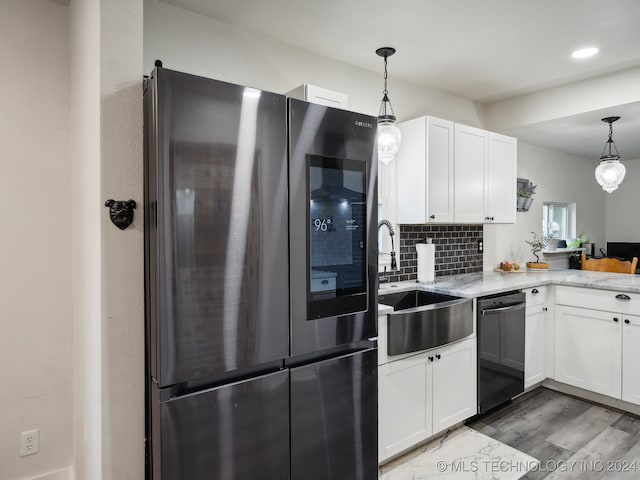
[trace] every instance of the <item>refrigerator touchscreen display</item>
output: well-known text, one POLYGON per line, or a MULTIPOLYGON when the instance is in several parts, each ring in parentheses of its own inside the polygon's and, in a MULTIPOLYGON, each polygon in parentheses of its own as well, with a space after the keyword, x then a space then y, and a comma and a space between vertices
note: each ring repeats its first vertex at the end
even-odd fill
POLYGON ((367 261, 366 254, 366 162, 313 155, 308 155, 307 183, 308 187, 308 217, 309 225, 307 238, 308 242, 308 320, 366 310, 367 277, 366 272, 367 261))

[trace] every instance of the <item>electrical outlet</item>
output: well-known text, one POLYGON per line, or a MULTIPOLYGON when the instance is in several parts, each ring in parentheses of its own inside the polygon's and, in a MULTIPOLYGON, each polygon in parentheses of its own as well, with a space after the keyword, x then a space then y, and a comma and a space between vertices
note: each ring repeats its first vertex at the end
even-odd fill
POLYGON ((479 253, 483 253, 483 242, 482 240, 478 240, 477 245, 477 252, 479 253))
POLYGON ((21 433, 20 448, 20 457, 37 454, 39 450, 39 428, 34 430, 26 431, 21 433))

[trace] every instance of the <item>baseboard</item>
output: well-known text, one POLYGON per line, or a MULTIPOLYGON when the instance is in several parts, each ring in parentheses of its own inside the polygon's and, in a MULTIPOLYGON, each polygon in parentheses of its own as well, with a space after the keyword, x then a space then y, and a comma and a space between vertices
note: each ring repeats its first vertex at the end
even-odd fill
POLYGON ((72 467, 68 467, 63 469, 52 472, 29 479, 30 480, 74 480, 75 476, 74 477, 72 467))
POLYGON ((611 397, 566 384, 550 379, 546 379, 542 382, 542 386, 570 395, 582 398, 586 400, 604 405, 640 416, 640 405, 627 402, 611 397))

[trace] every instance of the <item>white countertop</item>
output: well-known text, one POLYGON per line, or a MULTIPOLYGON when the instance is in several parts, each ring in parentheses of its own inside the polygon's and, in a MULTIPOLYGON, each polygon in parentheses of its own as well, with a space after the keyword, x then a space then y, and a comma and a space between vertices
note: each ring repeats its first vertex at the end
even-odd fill
POLYGON ((379 290, 380 294, 417 289, 462 297, 471 298, 514 290, 549 284, 574 286, 630 293, 640 293, 640 275, 598 272, 567 269, 565 270, 550 270, 538 272, 513 273, 488 271, 457 275, 436 277, 435 283, 429 284, 421 284, 414 281, 410 281, 381 284, 379 290))

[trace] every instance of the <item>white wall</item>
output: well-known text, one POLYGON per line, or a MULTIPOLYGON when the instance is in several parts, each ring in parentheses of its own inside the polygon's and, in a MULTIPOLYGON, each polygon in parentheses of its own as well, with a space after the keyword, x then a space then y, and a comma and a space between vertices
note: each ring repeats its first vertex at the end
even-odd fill
POLYGON ((101 287, 102 283, 101 260, 101 218, 105 214, 100 187, 100 5, 98 1, 72 0, 69 9, 70 24, 71 88, 71 155, 73 167, 71 173, 73 244, 73 261, 74 323, 73 327, 74 349, 74 464, 76 479, 100 479, 102 467, 102 359, 101 317, 102 308, 101 287))
MULTIPOLYGON (((380 58, 380 72, 371 72, 273 40, 255 35, 237 27, 154 0, 144 0, 144 71, 149 74, 156 59, 163 60, 164 67, 284 94, 304 82, 348 94, 348 109, 372 115, 378 115, 383 85, 383 62, 380 58)), ((469 100, 395 80, 393 76, 393 56, 389 60, 389 95, 399 121, 427 114, 442 117, 475 126, 481 126, 483 111, 482 107, 469 100)), ((379 47, 373 38, 371 54, 375 58, 375 48, 379 47)))
MULTIPOLYGON (((343 93, 348 94, 348 109, 376 116, 379 110, 383 83, 383 62, 380 60, 380 71, 373 72, 306 51, 274 40, 260 37, 240 28, 155 0, 144 0, 144 72, 150 72, 156 59, 163 60, 163 67, 285 94, 302 84, 307 83, 343 93)), ((393 58, 389 58, 389 94, 399 122, 425 115, 432 115, 475 126, 482 126, 484 111, 482 106, 466 99, 393 79, 393 58)), ((384 207, 384 216, 392 219, 396 216, 393 199, 388 199, 384 207)), ((388 170, 389 193, 393 195, 394 171, 392 165, 388 170)), ((381 231, 384 252, 390 251, 390 242, 386 231, 381 231)), ((399 234, 395 238, 397 252, 399 249, 399 234)), ((378 45, 374 45, 371 52, 373 57, 378 45)))
POLYGON ((101 315, 102 363, 102 480, 136 480, 144 478, 144 258, 143 139, 143 0, 100 0, 100 147, 101 197, 97 205, 101 207, 101 287, 102 309, 101 315), (122 231, 110 222, 104 202, 109 198, 120 200, 134 199, 137 203, 133 225, 122 231))
POLYGON ((71 212, 69 144, 69 71, 67 7, 42 0, 3 0, 0 4, 0 56, 2 67, 0 78, 0 160, 2 167, 0 178, 0 216, 2 223, 0 264, 0 479, 26 479, 58 471, 63 479, 72 460, 72 367, 71 212), (40 428, 40 453, 27 457, 19 457, 20 432, 40 428))
POLYGON ((144 312, 143 237, 144 233, 142 119, 142 0, 71 0, 72 102, 72 139, 74 166, 72 181, 75 213, 74 234, 74 323, 76 372, 75 377, 75 466, 77 479, 105 480, 144 479, 144 312), (118 200, 134 199, 137 203, 133 224, 123 232, 111 223, 104 202, 110 198, 118 200))
POLYGON ((640 242, 640 223, 638 220, 639 216, 640 198, 640 159, 636 160, 629 160, 623 159, 622 162, 625 166, 626 170, 626 174, 622 184, 615 191, 610 194, 606 194, 606 241, 640 242))
POLYGON ((530 238, 530 231, 540 234, 542 230, 542 201, 576 202, 576 234, 584 231, 592 242, 596 242, 596 249, 603 247, 605 240, 605 193, 595 180, 593 162, 588 159, 525 143, 518 142, 518 177, 527 178, 537 185, 533 203, 529 212, 517 212, 517 223, 509 225, 484 225, 484 270, 490 270, 502 260, 514 260, 522 263, 535 260, 524 241, 530 238))

